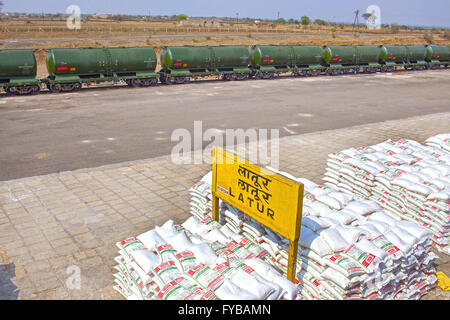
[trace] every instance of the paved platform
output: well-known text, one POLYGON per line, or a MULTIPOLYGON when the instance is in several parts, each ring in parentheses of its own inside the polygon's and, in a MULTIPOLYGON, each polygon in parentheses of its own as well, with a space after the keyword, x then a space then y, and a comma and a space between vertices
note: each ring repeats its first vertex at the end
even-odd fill
MULTIPOLYGON (((123 299, 112 288, 114 259, 117 251, 115 243, 129 236, 135 236, 170 219, 180 223, 189 217, 189 188, 211 168, 209 164, 176 165, 170 161, 170 155, 92 168, 0 182, 0 299, 123 299), (78 271, 81 278, 80 289, 73 288, 71 284, 78 271)), ((389 138, 394 139, 406 138, 422 142, 430 136, 450 131, 450 112, 446 112, 398 120, 389 121, 285 137, 280 139, 280 169, 295 175, 304 177, 320 184, 324 173, 328 154, 348 147, 369 145, 381 142, 389 138)), ((437 288, 423 299, 450 299, 450 294, 437 288)), ((450 257, 440 254, 439 269, 450 275, 450 257)))
POLYGON ((282 77, 270 80, 232 81, 205 80, 183 85, 161 85, 149 88, 97 87, 86 88, 78 92, 21 96, 0 96, 0 180, 9 180, 64 171, 69 171, 167 155, 178 142, 171 138, 173 131, 182 128, 187 130, 193 135, 195 121, 201 120, 203 130, 248 129, 270 128, 279 129, 280 137, 343 128, 370 123, 405 118, 449 111, 450 89, 450 70, 430 70, 426 71, 312 77, 282 77))

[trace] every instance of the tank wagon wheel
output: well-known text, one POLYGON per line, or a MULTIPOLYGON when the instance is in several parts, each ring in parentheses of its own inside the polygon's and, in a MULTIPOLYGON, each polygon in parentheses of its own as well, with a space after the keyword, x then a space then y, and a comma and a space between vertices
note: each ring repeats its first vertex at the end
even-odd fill
POLYGON ((175 77, 169 77, 168 79, 167 77, 166 83, 169 84, 174 84, 175 82, 175 77))
POLYGON ((146 87, 154 85, 156 85, 158 81, 154 78, 146 78, 142 79, 127 79, 126 82, 128 86, 133 87, 146 87))
POLYGON ((32 90, 31 94, 36 94, 40 93, 40 86, 36 85, 34 85, 33 87, 32 85, 32 90))
POLYGON ((137 87, 141 85, 141 83, 140 79, 130 79, 129 81, 129 85, 132 87, 137 87))
POLYGON ((10 87, 6 87, 5 89, 7 93, 16 95, 20 95, 35 94, 40 92, 40 87, 37 85, 31 85, 27 86, 23 86, 15 87, 16 86, 10 87))
POLYGON ((274 77, 274 73, 272 72, 267 72, 263 73, 263 78, 266 79, 273 79, 274 77))
POLYGON ((185 77, 171 77, 170 79, 171 83, 182 84, 185 82, 185 77))
POLYGON ((81 83, 77 82, 78 83, 71 83, 57 84, 53 84, 47 85, 48 89, 52 92, 65 92, 76 91, 80 90, 82 86, 81 83))
POLYGON ((160 81, 162 84, 166 84, 169 85, 174 83, 174 77, 160 76, 160 81))
POLYGON ((254 79, 263 79, 263 73, 261 72, 257 72, 254 77, 256 78, 254 79))
POLYGON ((241 80, 240 81, 244 80, 248 80, 249 78, 249 74, 241 73, 243 74, 238 74, 237 76, 237 80, 241 80))
POLYGON ((330 75, 334 76, 339 75, 337 74, 341 71, 340 70, 334 69, 330 69, 331 73, 330 71, 330 75))
POLYGON ((59 84, 53 84, 47 83, 47 89, 52 92, 57 92, 61 91, 59 89, 59 84))

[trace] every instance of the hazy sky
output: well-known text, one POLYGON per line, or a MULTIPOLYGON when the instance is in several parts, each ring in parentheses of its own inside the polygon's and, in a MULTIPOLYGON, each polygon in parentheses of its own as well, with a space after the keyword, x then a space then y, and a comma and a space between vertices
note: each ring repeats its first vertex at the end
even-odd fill
POLYGON ((182 13, 192 16, 199 16, 236 17, 236 12, 241 17, 265 18, 276 19, 279 11, 281 17, 287 19, 291 18, 298 19, 301 15, 306 15, 313 19, 318 18, 331 21, 342 22, 353 22, 355 9, 359 9, 362 14, 369 5, 378 5, 381 9, 381 23, 395 23, 411 25, 434 26, 450 26, 450 0, 434 0, 430 1, 418 0, 320 0, 176 0, 131 0, 127 1, 121 0, 2 0, 4 4, 3 12, 28 12, 65 13, 67 7, 72 4, 80 6, 82 13, 103 13, 128 14, 155 15, 170 15, 182 13))

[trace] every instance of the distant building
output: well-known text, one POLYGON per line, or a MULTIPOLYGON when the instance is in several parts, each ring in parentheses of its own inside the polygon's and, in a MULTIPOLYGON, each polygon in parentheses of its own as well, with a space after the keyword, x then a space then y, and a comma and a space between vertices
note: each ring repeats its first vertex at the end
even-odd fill
POLYGON ((216 27, 220 26, 221 20, 217 18, 206 18, 192 17, 188 17, 187 19, 179 21, 178 25, 185 26, 197 26, 212 27, 216 27))
POLYGON ((96 19, 108 19, 109 17, 108 15, 104 14, 96 14, 91 16, 93 17, 91 18, 96 19))

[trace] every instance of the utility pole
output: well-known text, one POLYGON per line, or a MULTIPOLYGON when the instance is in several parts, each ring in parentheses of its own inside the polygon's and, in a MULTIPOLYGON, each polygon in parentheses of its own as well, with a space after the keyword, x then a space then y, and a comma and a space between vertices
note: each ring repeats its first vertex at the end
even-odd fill
POLYGON ((280 12, 278 12, 277 16, 277 20, 279 20, 280 14, 280 12))
POLYGON ((353 32, 355 28, 355 24, 357 25, 357 29, 359 33, 359 20, 358 18, 359 14, 359 10, 357 10, 353 13, 355 13, 355 18, 352 29, 353 32))
POLYGON ((236 18, 237 16, 236 21, 237 24, 238 22, 239 17, 238 19, 239 16, 239 13, 236 13, 236 18))

